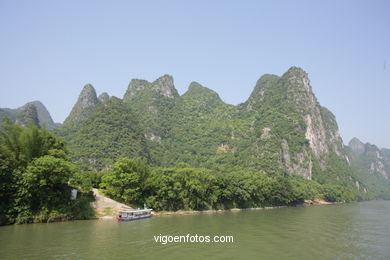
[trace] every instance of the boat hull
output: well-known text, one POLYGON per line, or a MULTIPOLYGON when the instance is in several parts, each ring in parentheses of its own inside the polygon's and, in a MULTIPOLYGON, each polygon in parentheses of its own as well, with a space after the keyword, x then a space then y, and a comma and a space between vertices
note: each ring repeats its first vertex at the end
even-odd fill
POLYGON ((125 217, 117 218, 117 220, 123 222, 137 220, 142 219, 149 218, 153 215, 149 214, 151 215, 146 215, 134 217, 125 217))

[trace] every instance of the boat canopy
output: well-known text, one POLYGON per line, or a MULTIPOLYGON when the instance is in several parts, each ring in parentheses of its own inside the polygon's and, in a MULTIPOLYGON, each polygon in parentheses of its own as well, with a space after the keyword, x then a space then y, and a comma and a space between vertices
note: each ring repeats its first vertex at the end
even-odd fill
POLYGON ((125 210, 119 211, 119 214, 124 215, 136 215, 151 214, 149 213, 153 210, 151 209, 136 209, 132 210, 125 210))

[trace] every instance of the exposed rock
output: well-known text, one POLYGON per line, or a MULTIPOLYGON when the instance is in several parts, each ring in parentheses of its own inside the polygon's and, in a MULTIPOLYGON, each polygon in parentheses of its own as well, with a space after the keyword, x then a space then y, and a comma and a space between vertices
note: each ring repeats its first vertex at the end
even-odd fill
POLYGON ((385 160, 386 161, 390 163, 390 149, 382 148, 381 151, 380 151, 383 156, 385 160))
POLYGON ((328 152, 328 144, 330 140, 327 140, 325 125, 321 113, 321 108, 314 95, 311 88, 307 73, 300 68, 296 67, 291 67, 282 77, 286 85, 287 91, 287 98, 297 105, 297 112, 304 115, 304 118, 306 126, 306 130, 305 137, 309 140, 311 149, 318 159, 321 154, 328 152))
POLYGON ((350 157, 353 166, 357 172, 364 175, 364 173, 373 175, 374 174, 379 174, 385 179, 390 179, 390 160, 387 159, 386 149, 380 149, 376 146, 369 143, 364 144, 358 138, 354 138, 349 142, 348 146, 351 152, 350 157))
POLYGON ((173 77, 169 75, 165 75, 159 78, 151 84, 153 89, 155 90, 162 96, 173 98, 179 96, 176 89, 175 88, 173 82, 173 77))
POLYGON ((109 100, 110 97, 109 97, 108 93, 104 92, 102 93, 98 96, 98 100, 102 103, 103 103, 109 100))
POLYGON ((261 138, 264 139, 268 138, 270 137, 270 133, 271 129, 267 127, 263 128, 262 131, 261 138))
POLYGON ((160 142, 161 142, 161 137, 157 135, 156 135, 153 133, 147 133, 146 135, 145 133, 145 138, 146 138, 153 141, 160 142))
POLYGON ((15 122, 17 124, 25 127, 29 125, 31 123, 38 127, 40 127, 40 123, 38 118, 38 114, 36 106, 32 104, 26 104, 28 105, 24 106, 20 113, 18 115, 15 122))
POLYGON ((288 173, 293 174, 299 174, 310 180, 312 179, 312 163, 311 156, 305 151, 301 153, 297 153, 296 156, 297 160, 295 164, 291 160, 291 158, 288 143, 286 140, 282 140, 281 146, 282 148, 283 161, 288 173), (305 165, 305 160, 307 163, 307 165, 305 165))
POLYGON ((228 144, 220 144, 222 145, 218 146, 217 150, 223 152, 227 152, 231 149, 230 148, 228 144))
POLYGON ((128 88, 123 98, 124 101, 128 101, 138 93, 143 90, 149 87, 150 87, 151 83, 145 80, 136 79, 132 79, 129 84, 128 88))
POLYGON ((151 83, 145 80, 136 79, 132 79, 129 84, 128 88, 123 98, 125 102, 129 101, 135 96, 145 90, 152 90, 160 96, 172 98, 179 96, 177 91, 174 86, 172 76, 168 75, 164 75, 151 83))
POLYGON ((352 151, 353 152, 357 154, 363 154, 365 151, 365 144, 361 142, 358 138, 354 137, 356 138, 352 138, 348 144, 349 147, 352 151))
POLYGON ((25 113, 26 109, 29 109, 30 105, 35 106, 37 114, 37 117, 39 121, 39 126, 51 130, 59 126, 57 125, 59 124, 54 123, 50 115, 50 114, 44 105, 39 101, 33 101, 28 103, 27 103, 21 107, 20 107, 16 109, 2 108, 0 109, 0 113, 4 116, 8 117, 11 121, 15 121, 20 113, 25 113))
POLYGON ((169 165, 181 160, 202 167, 207 167, 202 156, 206 156, 209 162, 220 160, 229 164, 233 167, 243 167, 272 174, 300 174, 309 179, 314 178, 316 173, 335 172, 346 169, 347 173, 340 174, 339 181, 346 181, 355 187, 355 179, 349 179, 350 171, 348 159, 338 129, 335 117, 329 110, 320 106, 312 90, 307 73, 300 68, 292 67, 283 76, 265 75, 258 80, 256 86, 247 101, 237 106, 226 104, 222 101, 217 93, 196 82, 191 83, 186 93, 180 97, 174 87, 172 76, 164 75, 153 82, 137 79, 131 80, 123 99, 126 106, 135 113, 142 126, 141 136, 156 142, 153 146, 158 147, 154 160, 165 160, 161 164, 169 165), (222 153, 232 149, 228 146, 234 147, 235 154, 234 158, 217 158, 226 156, 222 153))
POLYGON ((31 101, 20 108, 18 108, 23 110, 24 108, 25 107, 31 104, 35 106, 37 110, 37 113, 39 121, 41 127, 45 127, 50 130, 56 128, 56 124, 53 121, 50 115, 50 114, 44 105, 39 101, 31 101))
POLYGON ((88 85, 85 85, 80 94, 76 103, 72 109, 71 113, 70 114, 66 119, 63 124, 71 124, 79 122, 84 120, 88 118, 90 113, 99 103, 99 101, 97 97, 96 92, 94 88, 91 84, 86 84, 88 85))
MULTIPOLYGON (((344 152, 342 140, 339 133, 337 123, 333 114, 325 108, 320 106, 312 90, 308 76, 306 72, 300 68, 293 67, 280 77, 273 75, 266 75, 261 77, 257 83, 255 88, 248 100, 240 106, 247 112, 253 111, 258 112, 260 116, 254 122, 262 129, 259 134, 259 138, 255 141, 253 153, 260 153, 260 157, 275 158, 275 147, 280 145, 281 149, 279 153, 281 160, 281 167, 287 167, 288 173, 295 173, 303 175, 307 178, 311 178, 313 173, 313 160, 318 161, 321 169, 324 170, 329 166, 329 156, 334 153, 343 161, 348 164, 346 153, 344 152), (304 142, 296 143, 298 137, 303 137, 308 140, 307 145, 304 142), (274 150, 273 154, 267 153, 269 149, 274 150), (268 122, 263 122, 267 119, 267 115, 270 118, 268 122), (267 128, 272 128, 272 131, 268 131, 267 128), (282 137, 282 143, 280 143, 282 137)), ((256 164, 255 160, 251 164, 256 164)))

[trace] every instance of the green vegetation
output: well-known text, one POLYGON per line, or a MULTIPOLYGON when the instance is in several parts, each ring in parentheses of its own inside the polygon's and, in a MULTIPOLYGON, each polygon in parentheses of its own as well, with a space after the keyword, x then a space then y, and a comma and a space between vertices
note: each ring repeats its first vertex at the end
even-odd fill
POLYGON ((382 197, 389 188, 386 184, 374 187, 378 182, 352 170, 347 159, 350 153, 344 147, 340 138, 335 117, 329 110, 320 106, 311 90, 306 72, 294 66, 281 77, 270 75, 261 76, 248 100, 236 106, 224 103, 217 93, 193 81, 185 94, 179 96, 173 85, 173 78, 166 75, 151 83, 141 80, 132 80, 123 100, 106 94, 97 99, 95 89, 90 85, 85 86, 67 121, 53 132, 67 142, 67 150, 64 143, 45 130, 31 125, 27 128, 7 123, 2 129, 0 144, 0 175, 1 223, 19 223, 81 218, 87 218, 93 216, 88 203, 91 198, 91 187, 100 187, 106 195, 118 201, 138 207, 145 203, 156 210, 200 210, 292 205, 300 204, 306 199, 324 199, 328 201, 351 201, 382 197), (84 192, 75 202, 70 199, 70 190, 73 186, 84 192))
POLYGON ((130 107, 117 98, 111 98, 110 100, 98 105, 89 118, 83 121, 76 123, 76 126, 70 125, 65 125, 56 131, 57 134, 65 139, 73 161, 91 170, 101 170, 108 167, 118 158, 122 156, 130 157, 141 156, 148 158, 148 148, 146 140, 142 133, 140 125, 130 107))
MULTIPOLYGON (((334 201, 347 201, 365 199, 372 195, 364 192, 364 182, 350 168, 345 159, 346 154, 339 136, 336 121, 332 113, 319 105, 311 91, 306 74, 303 70, 293 67, 281 77, 273 75, 266 75, 260 78, 252 94, 245 103, 235 106, 224 103, 215 92, 195 82, 191 83, 187 92, 181 96, 178 95, 169 76, 164 76, 152 83, 141 80, 132 80, 123 100, 113 97, 103 103, 96 105, 87 118, 72 125, 64 125, 55 132, 67 141, 72 160, 80 165, 84 170, 96 172, 100 171, 109 172, 102 179, 107 195, 127 203, 147 202, 160 209, 187 208, 199 208, 252 205, 292 204, 302 200, 301 196, 298 200, 292 194, 291 201, 278 200, 271 196, 263 199, 247 196, 240 199, 224 199, 223 194, 218 194, 218 200, 204 201, 200 204, 186 201, 188 198, 169 206, 165 203, 176 190, 178 184, 186 186, 176 179, 181 169, 192 169, 196 172, 205 171, 217 180, 217 184, 235 182, 238 175, 255 177, 281 181, 295 175, 306 176, 298 181, 292 181, 294 187, 304 180, 310 178, 314 180, 315 192, 319 197, 334 201), (144 164, 152 167, 147 179, 158 179, 161 174, 161 182, 176 183, 172 188, 167 189, 165 194, 162 187, 154 186, 149 182, 141 187, 137 176, 127 176, 126 171, 114 163, 119 157, 136 158, 145 158, 144 164), (306 136, 309 118, 312 134, 318 143, 314 150, 306 136), (121 186, 123 190, 111 189, 115 185, 121 186), (177 168, 179 164, 188 166, 177 168)), ((278 185, 264 181, 276 189, 278 185)))
POLYGON ((380 198, 390 200, 390 180, 384 178, 383 174, 388 176, 390 172, 390 161, 386 155, 387 154, 381 155, 383 150, 386 154, 386 149, 383 149, 381 152, 375 145, 368 144, 362 144, 365 150, 361 153, 354 151, 350 150, 351 166, 352 168, 362 181, 373 198, 380 198))
POLYGON ((38 129, 34 124, 30 123, 29 127, 23 127, 13 124, 6 120, 0 133, 0 225, 14 223, 47 222, 74 219, 85 219, 94 216, 94 212, 88 203, 93 200, 93 196, 88 192, 79 194, 79 197, 75 200, 71 200, 71 189, 76 186, 69 185, 76 171, 75 165, 70 162, 63 142, 56 138, 46 130, 38 129))
POLYGON ((33 101, 27 103, 21 107, 14 109, 4 108, 0 108, 0 127, 3 122, 3 118, 6 117, 13 122, 18 122, 16 123, 20 125, 27 126, 30 121, 32 121, 34 125, 51 130, 57 127, 58 125, 54 123, 48 111, 44 105, 39 101, 33 101))
POLYGON ((36 106, 32 104, 28 104, 18 115, 16 118, 16 123, 17 121, 19 125, 26 126, 31 122, 35 125, 35 126, 40 127, 40 123, 38 118, 38 114, 36 106))
POLYGON ((327 185, 322 185, 317 182, 306 179, 300 175, 274 176, 253 172, 241 171, 226 173, 216 172, 201 168, 191 168, 184 164, 169 168, 161 167, 150 167, 145 160, 137 159, 121 158, 113 165, 113 169, 105 174, 100 185, 106 195, 121 202, 139 207, 145 203, 156 210, 176 211, 181 209, 190 210, 224 209, 290 205, 302 204, 305 199, 328 199, 332 201, 346 201, 355 200, 357 197, 348 197, 349 194, 335 186, 327 185))

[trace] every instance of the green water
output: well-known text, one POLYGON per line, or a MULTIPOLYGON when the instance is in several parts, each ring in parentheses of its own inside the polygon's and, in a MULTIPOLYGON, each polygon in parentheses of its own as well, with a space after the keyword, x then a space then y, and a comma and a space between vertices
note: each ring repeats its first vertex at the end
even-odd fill
POLYGON ((255 211, 219 213, 206 215, 174 216, 157 217, 125 223, 107 220, 103 221, 80 221, 63 223, 19 225, 0 227, 0 259, 239 259, 373 259, 390 259, 390 201, 372 201, 366 202, 337 205, 285 208, 255 211), (161 235, 230 235, 234 237, 234 243, 169 243, 165 245, 154 242, 154 236, 161 235))

